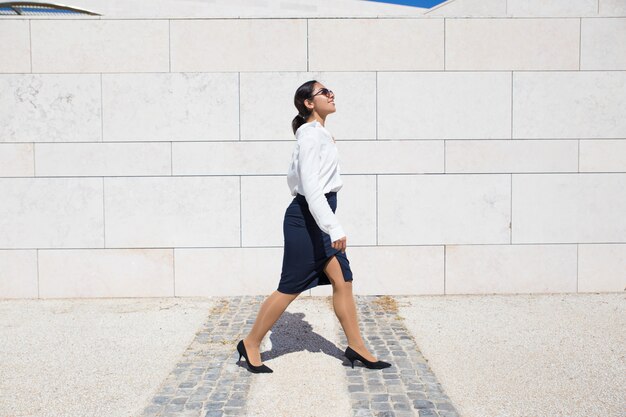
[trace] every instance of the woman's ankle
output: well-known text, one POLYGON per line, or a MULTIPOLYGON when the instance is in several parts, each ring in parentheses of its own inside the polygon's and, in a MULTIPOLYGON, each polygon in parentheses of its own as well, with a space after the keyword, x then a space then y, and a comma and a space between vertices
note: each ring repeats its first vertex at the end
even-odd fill
POLYGON ((351 348, 356 349, 367 350, 367 348, 364 342, 359 342, 361 343, 348 343, 348 344, 351 348))
POLYGON ((249 339, 250 338, 244 338, 244 342, 246 346, 250 348, 254 348, 259 349, 260 345, 260 343, 249 339))

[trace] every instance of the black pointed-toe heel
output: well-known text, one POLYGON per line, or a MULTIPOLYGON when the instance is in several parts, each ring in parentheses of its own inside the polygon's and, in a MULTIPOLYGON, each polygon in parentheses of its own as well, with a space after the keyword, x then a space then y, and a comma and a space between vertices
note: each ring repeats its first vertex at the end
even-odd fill
POLYGON ((386 368, 391 366, 391 364, 387 362, 381 361, 373 362, 369 361, 362 356, 357 352, 352 349, 349 345, 346 349, 345 354, 346 358, 351 361, 352 368, 354 368, 354 360, 360 360, 367 368, 372 369, 381 369, 386 368))
POLYGON ((259 366, 255 366, 250 363, 245 347, 243 340, 240 340, 237 346, 237 349, 240 355, 238 361, 241 360, 241 357, 244 356, 246 360, 247 365, 250 371, 254 373, 272 373, 273 371, 272 369, 263 364, 259 366))

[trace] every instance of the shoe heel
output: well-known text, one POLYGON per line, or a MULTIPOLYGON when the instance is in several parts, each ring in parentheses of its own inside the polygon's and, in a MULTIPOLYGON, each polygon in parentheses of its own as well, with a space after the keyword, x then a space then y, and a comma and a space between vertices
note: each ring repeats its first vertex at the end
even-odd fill
POLYGON ((352 348, 348 346, 344 354, 351 362, 353 369, 354 367, 353 363, 356 359, 360 360, 364 364, 366 368, 371 369, 381 369, 392 366, 391 364, 383 361, 378 360, 377 362, 373 362, 369 361, 357 352, 352 349, 352 348))
POLYGON ((241 356, 244 356, 246 360, 246 363, 250 371, 254 373, 272 373, 273 371, 272 369, 263 364, 259 366, 255 366, 250 364, 243 340, 240 340, 237 346, 237 349, 240 355, 239 359, 241 359, 241 356))

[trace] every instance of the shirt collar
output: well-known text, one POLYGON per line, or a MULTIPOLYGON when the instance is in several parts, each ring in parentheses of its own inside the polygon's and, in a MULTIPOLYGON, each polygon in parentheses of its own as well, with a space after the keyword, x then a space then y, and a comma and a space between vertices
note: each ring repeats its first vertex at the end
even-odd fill
POLYGON ((321 124, 318 120, 312 120, 314 121, 310 122, 312 126, 321 128, 326 130, 325 126, 321 124))
POLYGON ((321 128, 327 131, 327 129, 316 119, 311 122, 307 122, 302 125, 300 126, 302 126, 305 124, 307 124, 313 127, 317 128, 321 128))

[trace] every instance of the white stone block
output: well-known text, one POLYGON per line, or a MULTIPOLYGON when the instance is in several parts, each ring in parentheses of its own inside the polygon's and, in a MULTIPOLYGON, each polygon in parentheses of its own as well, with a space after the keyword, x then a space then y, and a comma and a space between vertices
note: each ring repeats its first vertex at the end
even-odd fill
POLYGON ((344 184, 337 194, 337 208, 336 212, 342 226, 346 234, 348 247, 355 245, 376 245, 377 223, 376 190, 376 175, 342 175, 342 179, 344 184))
POLYGON ((596 18, 592 19, 582 19, 581 36, 581 70, 626 70, 626 18, 596 18))
POLYGON ((445 145, 446 161, 446 173, 495 173, 518 172, 578 172, 578 141, 574 140, 448 140, 445 145))
POLYGON ((506 16, 506 4, 507 0, 450 0, 432 8, 424 13, 424 17, 495 17, 506 16))
POLYGON ((238 140, 239 133, 238 120, 239 109, 237 73, 171 73, 167 74, 103 74, 104 141, 155 141, 204 140, 238 140))
POLYGON ((303 19, 208 19, 204 20, 182 19, 180 20, 171 20, 171 71, 182 72, 254 71, 307 71, 307 22, 303 19))
MULTIPOLYGON (((374 247, 356 246, 346 248, 346 255, 350 262, 350 267, 353 273, 352 287, 355 294, 362 295, 407 295, 444 294, 444 255, 443 246, 424 246, 420 247, 402 246, 382 246, 374 247)), ((317 286, 311 290, 311 295, 332 295, 332 286, 317 286)))
POLYGON ((169 33, 167 20, 122 20, 51 20, 31 20, 32 66, 34 72, 62 73, 117 72, 169 72, 169 33))
POLYGON ((473 18, 469 19, 446 19, 446 70, 579 70, 579 52, 580 24, 579 19, 514 19, 506 18, 498 19, 490 18, 480 19, 473 18))
POLYGON ((180 297, 189 296, 230 296, 253 295, 268 295, 278 288, 281 273, 283 250, 279 248, 191 248, 185 249, 175 248, 175 295, 180 297))
POLYGON ((512 174, 512 243, 626 243, 626 192, 626 173, 581 173, 579 174, 512 174))
POLYGON ((447 175, 384 175, 378 177, 378 245, 467 244, 510 243, 510 206, 511 202, 509 174, 473 174, 447 175))
POLYGON ((519 293, 576 293, 577 269, 576 245, 447 245, 445 257, 446 261, 445 294, 496 294, 519 293))
POLYGON ((511 72, 380 72, 378 76, 378 139, 487 139, 496 138, 503 139, 511 137, 511 72))
POLYGON ((21 298, 38 298, 37 250, 0 250, 0 299, 21 298))
POLYGON ((102 140, 101 113, 100 74, 26 74, 22 75, 0 74, 0 142, 61 142, 98 141, 102 140))
POLYGON ((286 141, 251 141, 199 142, 177 142, 172 144, 173 175, 252 175, 275 174, 286 175, 295 142, 295 138, 291 143, 286 141))
POLYGON ((31 72, 30 49, 30 44, 29 21, 25 20, 2 20, 0 23, 0 40, 1 38, 0 47, 0 73, 26 73, 31 72))
MULTIPOLYGON (((315 297, 332 297, 333 291, 332 285, 318 285, 318 286, 304 292, 299 296, 300 298, 308 296, 315 297)), ((331 303, 333 298, 330 298, 331 303)))
POLYGON ((513 138, 531 139, 536 138, 574 139, 587 138, 626 138, 626 71, 575 71, 563 72, 551 71, 549 72, 514 72, 513 77, 513 138))
POLYGON ((282 139, 291 141, 295 139, 291 124, 298 111, 293 103, 296 89, 305 82, 315 79, 335 93, 336 111, 326 118, 325 125, 337 140, 348 139, 376 139, 376 75, 372 72, 285 72, 241 73, 241 139, 246 140, 282 139), (272 103, 269 105, 262 105, 262 103, 272 103))
POLYGON ((573 17, 596 16, 598 7, 598 0, 507 0, 507 16, 516 17, 573 17))
POLYGON ((34 176, 34 165, 33 144, 29 143, 11 144, 13 143, 0 143, 0 177, 27 176, 34 176))
POLYGON ((310 19, 308 25, 308 35, 309 71, 333 71, 442 70, 444 62, 444 19, 310 19))
POLYGON ((600 16, 613 16, 626 17, 626 1, 622 0, 598 0, 598 12, 600 16))
POLYGON ((580 140, 580 172, 626 172, 626 139, 613 139, 601 140, 595 139, 593 140, 580 140))
POLYGON ((39 250, 39 278, 41 298, 119 297, 174 297, 173 264, 173 249, 99 249, 71 250, 39 250))
POLYGON ((294 198, 289 191, 285 175, 277 176, 241 176, 241 211, 242 247, 267 246, 274 246, 282 248, 284 246, 283 227, 285 212, 294 198))
POLYGON ((578 247, 578 292, 621 292, 626 291, 626 244, 580 244, 578 247))
POLYGON ((160 142, 132 143, 39 143, 35 145, 36 151, 36 176, 122 176, 145 175, 171 175, 171 144, 160 142))
POLYGON ((336 144, 339 149, 342 173, 351 174, 403 174, 426 173, 443 173, 444 167, 444 141, 440 140, 388 140, 382 141, 371 140, 367 141, 341 141, 336 144))
POLYGON ((239 178, 230 176, 212 177, 192 176, 194 177, 152 177, 104 178, 106 225, 106 247, 185 247, 208 246, 240 246, 240 199, 239 178))
POLYGON ((0 248, 95 248, 104 246, 104 227, 102 178, 0 178, 0 248))

